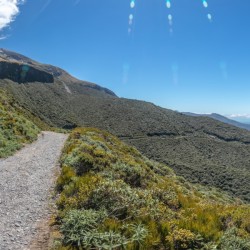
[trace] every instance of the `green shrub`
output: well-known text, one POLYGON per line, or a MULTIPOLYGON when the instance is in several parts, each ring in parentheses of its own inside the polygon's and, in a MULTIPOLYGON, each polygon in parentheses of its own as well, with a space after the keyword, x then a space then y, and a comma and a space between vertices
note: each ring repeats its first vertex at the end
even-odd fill
POLYGON ((109 249, 148 250, 166 249, 170 250, 179 249, 225 249, 230 244, 237 249, 237 247, 248 246, 250 218, 250 206, 232 198, 225 194, 216 190, 190 184, 185 179, 175 176, 174 172, 166 166, 150 160, 143 156, 134 148, 124 144, 115 137, 105 132, 91 128, 75 129, 70 136, 64 148, 61 160, 62 166, 62 171, 57 183, 57 189, 60 194, 58 201, 58 222, 62 224, 62 232, 63 236, 62 249, 66 246, 75 248, 92 249, 109 249), (230 227, 235 227, 238 231, 237 235, 225 233, 230 227), (106 216, 97 217, 101 214, 106 216), (83 226, 88 222, 88 226, 83 226))
POLYGON ((0 115, 1 113, 0 120, 0 157, 6 157, 13 154, 14 152, 22 147, 24 143, 29 143, 37 139, 37 136, 40 131, 38 127, 36 126, 17 111, 16 107, 12 107, 13 103, 10 104, 10 100, 4 92, 0 91, 0 115))
POLYGON ((176 229, 166 237, 167 244, 169 245, 170 249, 176 249, 180 250, 189 249, 201 249, 202 245, 201 243, 200 245, 200 241, 196 235, 190 231, 185 229, 176 229))
POLYGON ((245 237, 245 239, 238 236, 238 229, 234 227, 229 229, 228 229, 222 237, 218 246, 218 249, 223 250, 249 250, 250 248, 250 238, 249 236, 247 240, 245 237))
POLYGON ((111 230, 104 232, 98 231, 99 225, 107 218, 107 214, 104 210, 100 211, 90 210, 72 210, 67 213, 62 222, 61 231, 64 237, 63 242, 66 246, 69 245, 78 249, 116 249, 122 247, 124 247, 129 244, 133 244, 138 245, 142 244, 148 233, 146 228, 140 224, 136 225, 126 225, 121 228, 124 231, 126 231, 126 236, 121 234, 120 232, 115 232, 111 230))
POLYGON ((107 216, 107 215, 104 211, 99 212, 92 210, 71 210, 71 211, 67 213, 62 222, 62 225, 61 230, 64 236, 63 241, 66 245, 71 245, 81 247, 83 246, 86 247, 87 239, 88 234, 97 228, 98 224, 102 222, 107 216))

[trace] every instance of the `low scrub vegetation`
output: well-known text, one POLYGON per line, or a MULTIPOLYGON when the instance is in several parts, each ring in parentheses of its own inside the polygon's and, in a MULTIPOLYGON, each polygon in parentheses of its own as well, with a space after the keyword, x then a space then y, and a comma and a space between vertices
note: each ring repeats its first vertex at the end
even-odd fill
POLYGON ((67 83, 72 93, 68 94, 62 82, 56 80, 54 84, 33 83, 17 84, 7 79, 0 81, 0 86, 8 90, 23 107, 30 111, 38 118, 53 127, 58 127, 70 130, 76 127, 95 127, 109 132, 119 137, 124 141, 134 146, 147 157, 170 166, 180 176, 191 182, 218 188, 250 203, 250 194, 249 190, 250 176, 250 132, 217 121, 206 117, 191 117, 166 109, 158 107, 150 103, 116 97, 107 93, 100 88, 92 88, 86 83, 73 80, 68 81, 64 71, 60 79, 67 83))
MULTIPOLYGON (((154 137, 141 140, 136 140, 132 141, 134 146, 148 157, 170 166, 175 171, 177 175, 182 176, 187 180, 193 183, 198 183, 202 185, 212 186, 220 189, 247 202, 250 202, 250 194, 249 190, 250 176, 250 166, 248 158, 250 157, 250 143, 247 144, 235 142, 227 142, 218 139, 190 134, 189 136, 171 137, 159 139, 154 137)), ((131 143, 129 139, 127 143, 131 143)))
POLYGON ((192 185, 181 177, 177 177, 171 169, 164 165, 150 160, 145 157, 134 148, 123 143, 117 138, 108 133, 96 129, 84 128, 74 130, 65 145, 61 159, 62 170, 56 186, 59 197, 57 201, 58 213, 54 223, 57 228, 54 239, 54 249, 126 249, 130 250, 149 249, 198 249, 245 250, 250 249, 250 206, 238 200, 233 199, 217 190, 206 187, 192 185))
POLYGON ((6 93, 0 90, 0 157, 6 157, 12 154, 23 146, 23 144, 31 142, 36 139, 39 132, 39 128, 33 123, 24 117, 14 106, 10 98, 6 94, 6 93))

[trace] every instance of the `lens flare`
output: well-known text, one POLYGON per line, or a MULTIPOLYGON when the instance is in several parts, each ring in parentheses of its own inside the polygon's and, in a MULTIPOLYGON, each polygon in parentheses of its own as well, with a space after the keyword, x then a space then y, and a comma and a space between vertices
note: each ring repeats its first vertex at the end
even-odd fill
MULTIPOLYGON (((172 14, 169 13, 167 17, 168 18, 169 30, 170 35, 174 34, 173 33, 173 29, 172 27, 173 21, 172 23, 173 18, 172 14)), ((169 9, 171 8, 171 0, 165 0, 166 8, 169 9)))
POLYGON ((170 33, 174 32, 173 31, 171 27, 173 24, 173 17, 170 13, 168 16, 168 20, 170 28, 170 33))
POLYGON ((135 0, 131 0, 130 3, 131 13, 129 14, 128 21, 129 26, 128 29, 128 34, 130 35, 132 32, 133 24, 134 16, 133 12, 134 14, 134 10, 133 10, 135 7, 135 0))
MULTIPOLYGON (((136 13, 134 8, 136 7, 136 0, 131 0, 129 1, 130 5, 130 11, 128 23, 129 23, 128 32, 129 34, 133 31, 134 27, 135 13, 136 13)), ((164 0, 165 6, 166 9, 167 7, 167 18, 169 26, 169 31, 171 35, 173 32, 173 18, 172 11, 170 11, 172 8, 172 0, 164 0)), ((213 16, 211 12, 207 11, 206 14, 206 18, 212 23, 213 20, 213 16)), ((207 9, 209 8, 209 0, 201 0, 204 8, 207 9)))
POLYGON ((170 0, 166 0, 166 6, 169 10, 171 8, 171 4, 170 0))
POLYGON ((209 14, 207 14, 207 17, 209 21, 212 21, 212 16, 209 12, 209 14))
POLYGON ((128 63, 124 63, 123 66, 123 75, 122 80, 123 84, 129 83, 128 82, 129 78, 130 64, 128 63))
POLYGON ((203 5, 206 9, 208 6, 208 2, 205 0, 203 0, 203 5))
POLYGON ((130 4, 130 7, 133 9, 135 6, 135 0, 132 0, 130 4))
MULTIPOLYGON (((202 0, 203 6, 204 8, 208 8, 208 4, 207 0, 202 0)), ((210 22, 212 22, 213 17, 211 13, 209 13, 208 12, 207 17, 210 22)))
POLYGON ((132 25, 133 23, 133 18, 134 18, 133 14, 130 14, 129 17, 129 25, 132 25))
POLYGON ((20 76, 21 76, 21 80, 24 81, 28 72, 29 72, 30 67, 27 65, 23 65, 22 68, 20 76))

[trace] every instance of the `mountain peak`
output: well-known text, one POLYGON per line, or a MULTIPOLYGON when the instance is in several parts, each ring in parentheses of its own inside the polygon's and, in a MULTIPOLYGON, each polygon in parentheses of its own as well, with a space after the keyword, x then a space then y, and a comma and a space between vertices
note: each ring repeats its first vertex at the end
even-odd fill
POLYGON ((64 87, 66 83, 67 84, 72 86, 82 93, 91 94, 98 94, 116 97, 115 93, 108 89, 102 87, 96 84, 89 82, 80 80, 74 77, 64 70, 58 67, 48 64, 43 64, 21 54, 2 48, 0 48, 0 79, 8 79, 18 83, 28 83, 35 82, 48 83, 52 83, 56 82, 62 84, 64 87))
POLYGON ((49 83, 53 83, 54 81, 54 76, 49 72, 43 69, 34 63, 28 58, 19 54, 4 49, 0 49, 0 79, 8 79, 18 83, 36 82, 49 83))

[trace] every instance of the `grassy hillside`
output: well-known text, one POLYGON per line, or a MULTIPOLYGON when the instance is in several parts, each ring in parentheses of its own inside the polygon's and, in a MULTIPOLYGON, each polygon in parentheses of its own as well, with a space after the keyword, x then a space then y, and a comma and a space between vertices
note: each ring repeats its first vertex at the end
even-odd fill
POLYGON ((158 107, 150 103, 139 101, 118 98, 114 96, 91 94, 79 83, 68 83, 71 93, 67 92, 64 85, 58 81, 53 84, 32 83, 19 85, 7 80, 2 82, 2 86, 8 89, 23 106, 51 126, 56 126, 66 128, 73 128, 77 126, 95 127, 109 131, 137 148, 148 157, 168 165, 175 170, 177 174, 186 178, 191 182, 218 187, 238 197, 250 201, 249 185, 250 181, 250 132, 222 123, 206 117, 189 117, 176 112, 158 107))
POLYGON ((0 90, 0 157, 6 157, 14 153, 14 152, 22 147, 24 143, 28 143, 34 141, 37 137, 40 130, 35 124, 27 119, 18 111, 17 107, 4 91, 0 90))
POLYGON ((59 231, 54 231, 54 249, 168 249, 201 249, 244 250, 250 249, 250 206, 243 203, 215 190, 193 185, 181 178, 176 176, 172 170, 166 166, 150 160, 139 153, 136 149, 125 144, 116 137, 106 132, 95 129, 75 129, 70 136, 64 148, 61 160, 62 171, 57 183, 57 191, 60 195, 57 202, 58 208, 58 216, 56 220, 59 231))
MULTIPOLYGON (((42 83, 40 77, 32 78, 35 82, 28 82, 24 84, 19 84, 10 80, 15 78, 0 80, 0 88, 6 89, 24 109, 26 116, 37 124, 44 126, 57 127, 67 129, 78 127, 94 127, 108 131, 134 146, 149 158, 166 164, 175 170, 177 174, 182 176, 194 183, 217 187, 249 202, 250 198, 249 186, 250 180, 250 132, 206 117, 191 117, 166 109, 159 107, 147 102, 119 98, 111 91, 94 84, 78 80, 63 70, 54 66, 41 64, 14 52, 3 50, 0 59, 10 64, 14 62, 25 66, 29 65, 41 71, 45 71, 53 75, 55 83, 42 83)), ((7 72, 9 76, 13 72, 7 72)))

